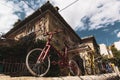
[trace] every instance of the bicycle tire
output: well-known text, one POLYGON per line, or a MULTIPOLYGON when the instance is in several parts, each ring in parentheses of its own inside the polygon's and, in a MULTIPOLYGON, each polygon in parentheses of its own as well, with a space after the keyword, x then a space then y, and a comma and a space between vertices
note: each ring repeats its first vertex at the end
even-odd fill
POLYGON ((36 63, 39 56, 42 50, 41 48, 36 48, 31 50, 31 51, 29 51, 29 53, 27 54, 27 56, 26 56, 26 65, 28 70, 32 75, 34 75, 34 76, 41 76, 42 77, 42 76, 45 76, 48 72, 50 68, 50 58, 47 56, 47 58, 43 61, 44 62, 36 63), (43 64, 46 64, 46 65, 43 64), (45 68, 45 71, 44 68, 45 68), (46 66, 47 65, 47 66, 46 66), (43 70, 43 71, 42 71, 43 70))
POLYGON ((69 60, 69 65, 70 73, 74 76, 79 76, 80 74, 80 70, 77 63, 75 63, 77 62, 73 60, 69 60))

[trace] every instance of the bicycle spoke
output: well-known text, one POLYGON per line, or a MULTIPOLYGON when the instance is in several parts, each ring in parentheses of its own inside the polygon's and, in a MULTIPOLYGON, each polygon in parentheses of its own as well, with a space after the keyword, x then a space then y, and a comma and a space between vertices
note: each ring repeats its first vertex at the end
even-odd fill
MULTIPOLYGON (((47 68, 47 64, 43 63, 44 67, 47 68)), ((47 63, 48 63, 48 62, 47 61, 47 63)))
POLYGON ((77 64, 74 60, 70 60, 69 63, 70 68, 70 72, 75 76, 75 75, 79 75, 80 73, 80 72, 79 68, 77 64))
POLYGON ((26 58, 26 65, 30 73, 36 76, 45 76, 43 75, 47 74, 48 71, 50 67, 50 61, 49 57, 45 57, 47 58, 42 62, 38 62, 37 60, 40 54, 38 53, 41 53, 42 50, 38 48, 31 50, 28 54, 26 58), (37 62, 37 63, 36 64, 36 62, 37 62))

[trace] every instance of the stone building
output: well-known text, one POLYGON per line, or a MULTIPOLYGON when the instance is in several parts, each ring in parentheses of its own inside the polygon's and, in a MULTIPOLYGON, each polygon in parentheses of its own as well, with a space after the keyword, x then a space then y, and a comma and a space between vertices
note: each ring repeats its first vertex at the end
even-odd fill
POLYGON ((22 21, 20 21, 14 25, 14 27, 8 32, 4 35, 5 38, 10 39, 18 40, 23 37, 30 34, 30 33, 35 32, 37 36, 36 39, 44 39, 46 38, 42 35, 46 32, 51 32, 56 30, 59 29, 63 30, 64 31, 58 34, 54 35, 54 38, 53 45, 55 45, 54 43, 59 43, 59 49, 62 49, 64 47, 63 44, 66 38, 67 41, 66 41, 70 48, 71 47, 72 47, 81 43, 83 41, 80 38, 67 23, 62 17, 59 13, 57 7, 54 7, 48 2, 46 3, 40 8, 31 15, 27 17, 27 18, 22 21))
POLYGON ((111 50, 109 46, 108 48, 105 44, 99 44, 100 50, 101 57, 102 55, 103 57, 106 56, 108 58, 113 58, 113 55, 111 50))
POLYGON ((90 71, 87 71, 91 73, 89 74, 95 74, 99 73, 98 65, 97 60, 98 57, 100 57, 99 49, 99 45, 98 45, 94 36, 89 36, 82 38, 82 43, 89 46, 91 49, 88 53, 85 54, 89 54, 84 57, 85 59, 86 57, 85 62, 86 63, 85 66, 86 64, 85 69, 87 69, 90 71))
MULTIPOLYGON (((58 30, 58 29, 63 31, 59 33, 54 35, 53 38, 52 44, 58 51, 62 52, 64 47, 64 43, 66 43, 69 48, 68 55, 69 53, 69 58, 74 58, 77 62, 78 63, 83 74, 84 75, 85 73, 88 74, 94 74, 94 70, 95 66, 94 59, 98 53, 98 46, 94 37, 89 37, 81 39, 70 26, 62 17, 59 13, 58 11, 59 9, 58 7, 54 7, 48 2, 46 3, 37 10, 32 14, 26 18, 22 21, 18 20, 18 22, 16 22, 13 28, 4 35, 5 38, 8 39, 19 41, 22 38, 26 36, 28 36, 32 33, 35 33, 36 35, 36 40, 39 39, 46 40, 46 36, 42 35, 45 34, 47 32, 52 32, 58 30), (87 72, 86 72, 85 72, 84 68, 85 66, 85 69, 87 64, 89 68, 90 67, 87 72), (92 72, 90 73, 86 73, 88 72, 92 72), (78 58, 78 59, 76 58, 77 56, 78 58), (91 71, 88 71, 90 70, 91 68, 91 71)), ((21 65, 21 67, 20 69, 16 69, 18 70, 22 69, 23 73, 25 70, 25 65, 21 65)), ((14 58, 10 57, 13 61, 17 61, 16 58, 14 58)), ((9 60, 9 58, 8 57, 8 62, 9 60)), ((22 55, 21 53, 20 55, 22 55)), ((19 60, 21 60, 20 58, 19 60)), ((15 70, 14 71, 15 73, 15 70)))

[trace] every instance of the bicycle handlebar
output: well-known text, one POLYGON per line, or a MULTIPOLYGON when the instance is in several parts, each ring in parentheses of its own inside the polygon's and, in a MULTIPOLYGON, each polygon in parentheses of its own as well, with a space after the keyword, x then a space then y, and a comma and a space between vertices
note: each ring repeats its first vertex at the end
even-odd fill
POLYGON ((57 30, 56 30, 52 32, 46 32, 44 35, 44 36, 51 35, 64 31, 63 30, 59 29, 57 30))

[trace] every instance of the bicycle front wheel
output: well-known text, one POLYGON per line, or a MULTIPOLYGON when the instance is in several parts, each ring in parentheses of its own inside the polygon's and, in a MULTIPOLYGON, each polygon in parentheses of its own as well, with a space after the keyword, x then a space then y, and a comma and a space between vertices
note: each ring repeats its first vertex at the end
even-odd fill
POLYGON ((73 60, 71 60, 69 61, 69 65, 70 73, 74 76, 79 76, 80 74, 80 70, 77 63, 73 60))
POLYGON ((49 70, 50 68, 50 58, 48 57, 46 57, 44 61, 40 62, 41 61, 37 61, 39 56, 40 56, 40 54, 42 51, 42 49, 38 48, 34 48, 36 49, 33 49, 27 54, 26 59, 26 64, 27 68, 32 75, 37 76, 45 76, 49 70))

